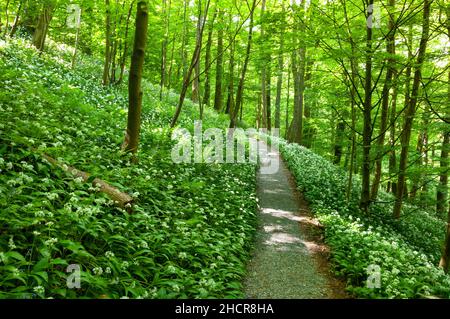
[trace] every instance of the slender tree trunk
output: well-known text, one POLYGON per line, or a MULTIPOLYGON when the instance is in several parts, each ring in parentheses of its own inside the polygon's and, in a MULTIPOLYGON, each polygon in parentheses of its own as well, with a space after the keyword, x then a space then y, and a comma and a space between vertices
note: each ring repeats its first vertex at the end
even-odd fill
MULTIPOLYGON (((449 156, 450 146, 450 128, 448 124, 444 127, 443 134, 443 138, 441 151, 440 164, 440 171, 439 184, 437 188, 436 199, 436 211, 439 216, 443 216, 448 205, 449 206, 448 211, 449 213, 448 218, 450 223, 450 206, 448 202, 448 198, 449 194, 448 187, 449 156)), ((448 263, 450 247, 450 232, 447 236, 447 248, 446 246, 447 254, 443 257, 445 260, 445 269, 448 270, 448 263)), ((446 9, 447 21, 447 28, 449 40, 450 40, 450 7, 448 4, 446 9)), ((450 104, 450 69, 448 73, 447 94, 447 106, 450 104)), ((447 107, 446 113, 445 115, 447 120, 450 120, 450 109, 447 107)))
POLYGON ((280 45, 278 55, 277 86, 275 106, 275 128, 280 129, 281 125, 281 99, 283 79, 284 59, 284 43, 285 23, 284 18, 285 10, 284 3, 282 4, 283 8, 282 7, 283 20, 281 21, 280 40, 280 45))
POLYGON ((389 143, 390 147, 389 156, 389 172, 390 180, 388 184, 387 192, 392 191, 393 194, 395 194, 397 190, 397 184, 392 178, 396 173, 397 162, 396 155, 395 145, 396 137, 396 123, 397 113, 396 109, 398 90, 398 84, 397 86, 398 79, 398 75, 395 71, 394 88, 392 98, 392 102, 390 116, 390 126, 389 143))
POLYGON ((104 58, 105 58, 103 73, 103 85, 105 86, 109 85, 110 81, 109 77, 109 73, 111 61, 110 62, 111 56, 110 48, 111 46, 111 19, 110 4, 110 0, 105 0, 106 11, 105 22, 106 29, 105 37, 106 41, 105 46, 105 54, 104 58))
MULTIPOLYGON (((178 120, 187 92, 189 86, 191 81, 192 74, 194 69, 197 64, 200 57, 201 46, 201 42, 197 40, 196 45, 194 50, 191 62, 184 79, 182 88, 178 104, 173 118, 171 122, 171 128, 174 128, 178 120)), ((208 0, 206 6, 204 16, 207 17, 209 9, 210 0, 208 0)), ((201 33, 199 38, 201 38, 204 30, 206 19, 203 19, 203 21, 200 32, 201 33)))
MULTIPOLYGON (((286 72, 288 73, 287 86, 286 106, 285 123, 285 137, 286 141, 288 139, 289 129, 289 114, 290 96, 290 90, 291 74, 290 72, 286 72)), ((290 69, 288 66, 288 70, 290 69)))
POLYGON ((406 171, 408 160, 408 155, 412 126, 414 120, 420 87, 421 73, 422 65, 424 61, 429 35, 429 25, 431 0, 424 0, 423 19, 423 26, 422 33, 417 60, 415 66, 415 71, 413 85, 409 102, 406 110, 402 136, 401 140, 402 144, 398 180, 397 184, 398 186, 395 203, 393 211, 393 215, 396 219, 400 218, 404 195, 405 191, 406 171))
POLYGON ((256 6, 256 0, 254 0, 250 9, 250 20, 248 38, 245 58, 237 91, 236 98, 236 102, 234 106, 234 109, 230 110, 231 119, 230 122, 230 128, 236 128, 236 120, 239 113, 241 107, 242 107, 245 78, 247 70, 250 57, 252 42, 253 35, 254 17, 254 13, 256 6))
POLYGON ((334 164, 339 165, 340 165, 341 162, 343 145, 345 133, 345 123, 340 121, 337 125, 336 130, 335 138, 334 155, 334 164))
MULTIPOLYGON (((211 86, 210 74, 211 54, 212 40, 214 23, 218 12, 214 12, 214 14, 209 26, 208 35, 205 54, 205 80, 204 89, 203 104, 207 106, 210 106, 211 86)), ((222 55, 221 51, 219 51, 219 55, 222 55)))
MULTIPOLYGON (((419 170, 418 174, 414 174, 411 179, 412 185, 410 195, 410 199, 416 199, 417 193, 421 190, 425 174, 423 173, 423 169, 426 169, 428 156, 428 136, 429 114, 429 108, 426 106, 424 111, 422 115, 422 121, 421 125, 422 127, 418 135, 417 144, 416 148, 417 156, 416 166, 419 170)), ((424 204, 421 200, 420 205, 424 204)))
POLYGON ((443 133, 443 139, 441 152, 440 163, 440 173, 439 184, 437 188, 436 201, 436 211, 439 216, 442 216, 445 212, 448 205, 448 169, 449 171, 448 164, 448 158, 450 146, 450 129, 443 133))
POLYGON ((45 42, 48 31, 49 25, 52 18, 52 14, 53 8, 52 6, 44 6, 39 16, 38 21, 36 28, 34 32, 32 41, 34 46, 41 52, 45 51, 44 50, 45 42))
POLYGON ((387 37, 387 47, 386 51, 388 56, 387 61, 388 66, 387 68, 386 77, 382 93, 382 101, 380 125, 380 134, 377 141, 377 150, 375 160, 375 172, 371 192, 371 200, 374 201, 377 199, 381 179, 382 169, 382 164, 384 152, 385 137, 388 126, 389 102, 390 90, 392 87, 392 81, 395 70, 395 62, 394 58, 395 52, 395 34, 396 30, 394 13, 395 9, 395 0, 389 0, 389 8, 392 10, 389 15, 389 33, 387 37))
POLYGON ((122 55, 120 70, 120 74, 117 83, 120 84, 122 83, 125 70, 126 61, 128 54, 128 37, 130 21, 131 16, 133 7, 135 1, 132 1, 132 2, 129 9, 127 19, 125 30, 124 41, 124 47, 122 55))
POLYGON ((187 49, 186 47, 188 43, 188 31, 187 27, 188 19, 187 15, 189 0, 184 0, 183 22, 182 46, 180 51, 181 53, 181 58, 182 62, 181 66, 183 71, 183 79, 185 79, 188 71, 187 59, 187 49))
POLYGON ((234 40, 231 45, 230 55, 229 66, 228 82, 227 95, 227 101, 226 106, 225 113, 230 115, 231 117, 231 110, 234 109, 234 76, 235 62, 234 57, 235 45, 234 40))
POLYGON ((439 265, 439 267, 443 268, 446 273, 448 273, 450 266, 450 207, 448 213, 447 225, 446 236, 443 249, 442 254, 439 265))
POLYGON ((223 39, 224 33, 223 26, 224 14, 223 10, 220 10, 219 15, 219 27, 217 43, 217 50, 216 71, 215 92, 214 109, 219 112, 222 110, 223 96, 222 89, 223 83, 222 85, 223 71, 223 39))
POLYGON ((81 21, 77 21, 77 27, 75 40, 74 51, 72 58, 71 64, 71 68, 74 69, 75 69, 77 55, 79 39, 80 32, 81 26, 81 21))
MULTIPOLYGON (((314 134, 314 129, 311 122, 312 117, 311 114, 311 99, 309 101, 305 93, 304 101, 305 99, 304 106, 304 131, 302 145, 308 148, 311 148, 314 134)), ((312 75, 312 71, 314 64, 314 62, 311 57, 307 63, 305 79, 305 88, 307 88, 311 81, 312 75)), ((317 44, 318 46, 318 41, 317 44)))
POLYGON ((166 85, 166 79, 167 57, 167 50, 169 33, 170 13, 170 0, 169 1, 169 5, 167 8, 167 0, 163 0, 163 10, 164 22, 165 28, 164 35, 161 47, 161 54, 160 87, 160 92, 159 97, 161 102, 162 99, 164 86, 166 85))
POLYGON ((13 25, 9 34, 10 37, 13 37, 15 34, 17 30, 19 24, 20 16, 23 4, 23 1, 20 1, 17 10, 16 15, 14 20, 13 25))
POLYGON ((174 36, 172 40, 172 47, 171 52, 169 69, 168 74, 168 78, 167 91, 171 91, 170 90, 172 86, 172 78, 173 68, 174 58, 175 48, 176 36, 174 36))
POLYGON ((136 25, 133 51, 130 69, 129 84, 129 98, 128 121, 125 140, 123 145, 123 149, 136 155, 138 150, 141 120, 142 99, 143 93, 141 88, 142 76, 147 39, 148 21, 148 7, 146 1, 139 1, 137 5, 136 25))
MULTIPOLYGON (((5 21, 6 19, 5 25, 4 36, 6 37, 8 31, 9 25, 9 10, 8 10, 9 8, 10 0, 7 0, 5 7, 5 21)), ((0 25, 1 27, 1 23, 0 25)))
POLYGON ((199 53, 199 58, 195 60, 194 71, 194 78, 192 82, 192 96, 191 98, 194 103, 198 103, 200 98, 200 78, 199 80, 200 74, 200 56, 203 39, 202 38, 202 25, 204 25, 204 23, 202 23, 202 19, 206 20, 206 15, 203 19, 202 14, 202 4, 201 0, 199 0, 198 2, 199 9, 198 7, 198 12, 196 34, 196 42, 200 47, 199 53))
MULTIPOLYGON (((441 215, 444 213, 445 208, 448 204, 448 155, 450 148, 449 141, 450 143, 450 128, 447 126, 443 133, 444 133, 444 137, 442 146, 440 168, 441 168, 440 183, 437 194, 437 213, 441 215)), ((442 267, 446 273, 448 273, 450 262, 450 204, 448 208, 447 229, 446 237, 444 247, 440 262, 440 267, 442 267)), ((447 30, 450 40, 450 7, 448 4, 446 9, 447 21, 447 30)), ((447 106, 450 102, 450 70, 448 74, 447 95, 447 106)), ((450 119, 450 110, 447 108, 446 116, 447 120, 450 119)))
POLYGON ((306 48, 302 45, 298 51, 298 60, 295 56, 295 52, 292 61, 292 70, 294 82, 294 112, 292 122, 290 126, 289 141, 299 144, 302 144, 303 138, 303 122, 304 100, 305 79, 306 53, 306 48))
POLYGON ((261 15, 261 37, 263 45, 261 46, 262 51, 261 58, 262 58, 261 81, 262 108, 263 112, 263 122, 266 128, 270 131, 270 107, 268 104, 270 101, 268 90, 268 77, 269 77, 267 68, 268 68, 267 64, 270 63, 270 58, 265 51, 266 51, 266 47, 267 41, 265 34, 265 25, 264 21, 266 6, 266 0, 262 0, 261 15))
MULTIPOLYGON (((366 41, 366 47, 365 78, 365 84, 364 88, 365 94, 363 110, 363 153, 362 176, 362 187, 360 203, 360 208, 367 212, 370 204, 370 166, 371 162, 370 155, 372 135, 372 119, 371 115, 372 107, 372 58, 373 54, 372 43, 372 27, 368 25, 366 29, 367 36, 366 41)), ((369 7, 373 8, 374 0, 369 0, 369 7)))

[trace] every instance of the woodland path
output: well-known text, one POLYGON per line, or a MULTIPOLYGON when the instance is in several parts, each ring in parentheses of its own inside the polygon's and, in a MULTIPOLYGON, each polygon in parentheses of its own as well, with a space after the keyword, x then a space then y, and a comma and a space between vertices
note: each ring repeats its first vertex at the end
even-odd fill
POLYGON ((311 212, 302 196, 296 189, 293 177, 287 168, 277 151, 268 153, 266 144, 259 141, 262 166, 268 166, 268 160, 279 160, 279 170, 274 174, 262 174, 260 167, 257 177, 257 192, 260 207, 259 214, 259 224, 253 256, 247 267, 247 275, 244 281, 244 290, 247 298, 272 299, 302 299, 349 298, 344 292, 345 285, 330 274, 328 260, 328 248, 323 244, 320 226, 318 222, 312 218, 311 212))

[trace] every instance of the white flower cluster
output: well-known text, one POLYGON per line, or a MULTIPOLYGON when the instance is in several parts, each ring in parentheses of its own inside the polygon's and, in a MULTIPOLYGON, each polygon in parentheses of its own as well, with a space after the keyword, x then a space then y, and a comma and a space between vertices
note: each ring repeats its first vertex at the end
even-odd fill
POLYGON ((45 241, 44 242, 45 245, 48 246, 53 246, 57 241, 58 243, 58 239, 56 238, 51 238, 45 241))
POLYGON ((92 273, 93 271, 94 275, 101 276, 103 274, 103 270, 102 267, 95 267, 94 269, 93 267, 92 273))
POLYGON ((105 253, 105 257, 108 257, 106 258, 111 259, 115 257, 114 253, 110 251, 108 251, 105 253))
POLYGON ((33 291, 38 294, 44 294, 45 292, 45 290, 43 286, 37 286, 33 288, 33 291))

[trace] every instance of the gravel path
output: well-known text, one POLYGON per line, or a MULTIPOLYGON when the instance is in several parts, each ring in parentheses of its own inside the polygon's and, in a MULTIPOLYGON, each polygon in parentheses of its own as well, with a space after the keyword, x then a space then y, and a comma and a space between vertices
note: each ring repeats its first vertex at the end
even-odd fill
POLYGON ((261 157, 262 167, 268 166, 268 159, 279 161, 279 171, 274 174, 262 174, 260 169, 257 176, 258 194, 260 208, 259 221, 259 229, 257 234, 254 255, 247 268, 248 273, 244 283, 246 298, 291 299, 341 298, 341 294, 336 294, 334 280, 327 271, 323 271, 323 265, 314 256, 314 249, 319 246, 303 233, 300 225, 305 218, 301 215, 302 202, 291 181, 292 177, 282 160, 278 152, 268 153, 264 150, 266 145, 259 142, 263 149, 261 157))

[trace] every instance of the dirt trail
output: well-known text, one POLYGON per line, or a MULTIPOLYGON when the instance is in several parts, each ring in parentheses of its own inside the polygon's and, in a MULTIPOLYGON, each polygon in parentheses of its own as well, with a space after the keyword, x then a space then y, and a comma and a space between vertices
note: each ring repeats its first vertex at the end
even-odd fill
POLYGON ((247 268, 248 273, 244 283, 245 291, 247 298, 290 299, 349 298, 344 291, 345 284, 333 277, 329 270, 328 257, 328 250, 322 241, 322 233, 319 223, 313 218, 306 202, 296 189, 294 180, 292 175, 286 167, 278 152, 267 153, 265 144, 260 143, 261 148, 260 155, 263 168, 269 166, 269 161, 279 161, 279 170, 274 174, 264 174, 259 170, 257 178, 259 205, 260 205, 259 224, 254 255, 247 268))

